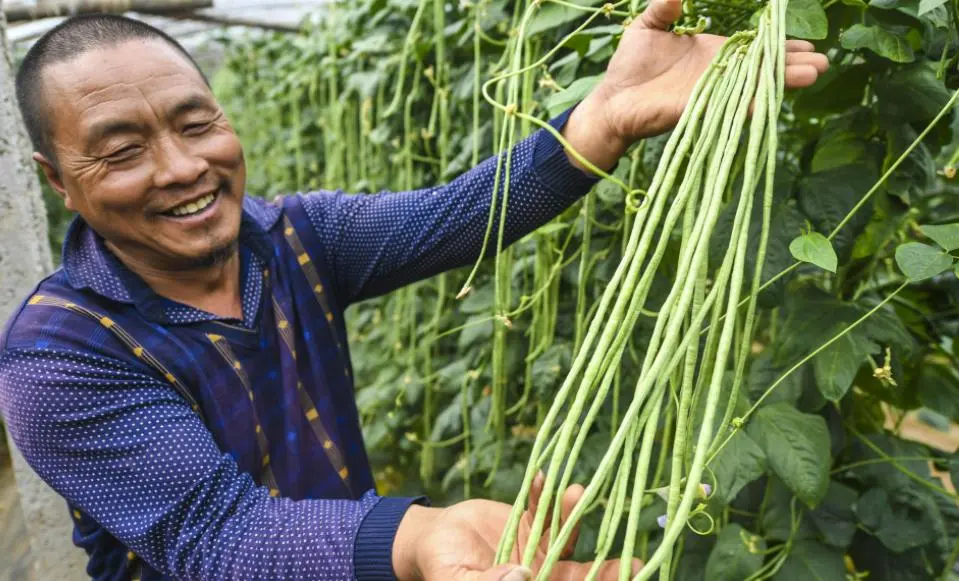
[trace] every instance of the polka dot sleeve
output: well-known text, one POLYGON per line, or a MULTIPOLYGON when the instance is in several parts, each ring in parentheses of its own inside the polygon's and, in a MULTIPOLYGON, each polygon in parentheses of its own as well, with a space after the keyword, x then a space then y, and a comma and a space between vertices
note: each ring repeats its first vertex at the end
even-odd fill
POLYGON ((359 500, 292 500, 270 497, 267 490, 256 486, 249 474, 241 473, 231 456, 221 453, 208 430, 174 389, 125 363, 94 354, 52 349, 25 349, 0 352, 0 408, 12 438, 35 471, 70 503, 87 513, 156 570, 177 579, 232 580, 336 580, 353 578, 353 544, 362 520, 380 499, 371 492, 359 500))
MULTIPOLYGON (((331 268, 338 298, 344 305, 380 294, 447 270, 472 263, 482 251, 496 179, 498 157, 492 157, 446 185, 405 192, 387 192, 371 195, 349 195, 339 191, 325 191, 302 195, 302 203, 314 227, 323 241, 328 264, 331 268)), ((587 192, 598 180, 571 165, 558 141, 543 129, 513 147, 512 152, 504 243, 510 244, 555 217, 587 192)), ((497 211, 486 252, 487 258, 495 254, 503 187, 497 193, 497 211)), ((550 122, 555 128, 561 129, 569 115, 569 111, 550 122)))

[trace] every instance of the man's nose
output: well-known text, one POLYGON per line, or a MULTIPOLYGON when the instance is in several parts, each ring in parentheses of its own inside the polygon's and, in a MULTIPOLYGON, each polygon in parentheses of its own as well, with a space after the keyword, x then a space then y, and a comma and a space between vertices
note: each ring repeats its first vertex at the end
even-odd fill
POLYGON ((209 164, 203 157, 193 153, 184 141, 175 136, 168 136, 161 139, 155 151, 154 157, 156 165, 154 178, 155 186, 161 188, 177 185, 192 185, 199 181, 202 176, 209 168, 209 164))

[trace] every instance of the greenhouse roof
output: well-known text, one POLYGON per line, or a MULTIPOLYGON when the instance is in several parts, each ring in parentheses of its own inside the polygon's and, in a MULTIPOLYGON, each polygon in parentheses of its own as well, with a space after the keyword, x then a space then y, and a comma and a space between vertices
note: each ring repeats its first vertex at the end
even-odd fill
MULTIPOLYGON (((185 14, 173 18, 133 12, 129 15, 143 19, 178 39, 189 48, 191 44, 202 41, 210 30, 236 29, 237 25, 259 27, 270 29, 295 29, 304 18, 316 13, 328 0, 213 0, 213 7, 190 12, 195 18, 185 14)), ((38 37, 62 21, 65 17, 54 17, 35 20, 9 22, 8 40, 18 48, 26 48, 38 37)), ((67 2, 54 2, 50 0, 9 0, 2 3, 5 11, 26 7, 34 8, 58 4, 75 6, 85 3, 78 0, 67 2)))

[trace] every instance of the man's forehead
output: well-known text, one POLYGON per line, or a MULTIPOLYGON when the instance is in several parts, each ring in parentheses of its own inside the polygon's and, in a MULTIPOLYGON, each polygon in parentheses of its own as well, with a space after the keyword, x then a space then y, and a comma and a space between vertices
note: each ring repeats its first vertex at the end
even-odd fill
POLYGON ((45 96, 50 104, 55 104, 58 97, 70 99, 82 106, 84 101, 106 101, 121 98, 125 95, 147 91, 154 93, 174 92, 180 87, 193 85, 206 86, 201 76, 187 59, 175 49, 162 41, 136 39, 110 47, 89 50, 68 61, 52 64, 44 71, 44 84, 48 89, 45 96))

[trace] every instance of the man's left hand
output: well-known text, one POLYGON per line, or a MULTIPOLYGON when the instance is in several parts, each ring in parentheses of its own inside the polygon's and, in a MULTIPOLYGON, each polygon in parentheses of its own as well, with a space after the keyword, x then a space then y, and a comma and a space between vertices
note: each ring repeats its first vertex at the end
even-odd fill
MULTIPOLYGON (((678 35, 668 29, 682 15, 682 0, 652 0, 647 8, 625 31, 618 47, 610 61, 605 77, 573 112, 563 132, 568 141, 588 160, 601 169, 610 169, 631 144, 640 139, 667 131, 677 123, 697 82, 705 72, 727 38, 710 34, 678 35)), ((828 67, 828 57, 814 51, 814 46, 807 41, 789 40, 786 44, 785 84, 787 88, 802 88, 812 85, 828 67)))
MULTIPOLYGON (((497 547, 510 513, 511 505, 487 500, 471 500, 462 502, 445 509, 433 509, 414 506, 403 520, 397 533, 393 554, 397 577, 402 581, 512 581, 524 578, 519 571, 508 577, 521 561, 520 551, 525 547, 533 517, 542 491, 543 479, 541 473, 533 483, 530 496, 530 506, 523 516, 517 541, 509 565, 493 566, 497 547)), ((550 578, 559 581, 584 580, 593 563, 561 561, 553 568, 550 578)), ((575 485, 570 487, 562 497, 562 518, 564 522, 582 496, 583 486, 575 485)), ((600 581, 618 580, 619 560, 611 560, 602 565, 599 576, 600 581)), ((545 557, 549 534, 549 522, 533 564, 533 571, 537 571, 545 557)), ((578 531, 572 537, 563 557, 568 558, 572 555, 578 531)), ((641 563, 635 559, 631 571, 638 572, 641 563)))

